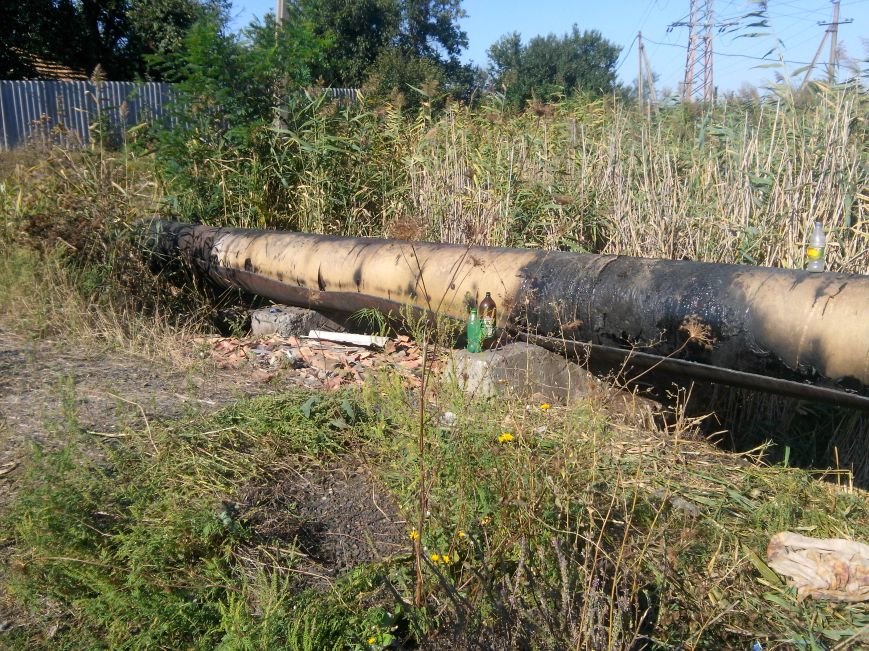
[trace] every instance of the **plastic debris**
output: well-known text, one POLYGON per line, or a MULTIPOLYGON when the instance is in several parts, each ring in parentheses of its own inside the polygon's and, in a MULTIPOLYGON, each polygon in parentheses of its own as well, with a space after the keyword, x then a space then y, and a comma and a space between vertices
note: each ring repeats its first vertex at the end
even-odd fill
POLYGON ((311 330, 306 338, 332 342, 350 344, 356 346, 361 346, 369 348, 373 347, 382 349, 388 340, 386 336, 375 336, 362 334, 334 332, 321 330, 311 330))
POLYGON ((767 548, 767 560, 770 567, 790 579, 790 583, 797 588, 800 600, 807 597, 844 602, 857 602, 869 600, 869 545, 856 541, 841 539, 817 539, 790 532, 779 532, 772 537, 767 548))

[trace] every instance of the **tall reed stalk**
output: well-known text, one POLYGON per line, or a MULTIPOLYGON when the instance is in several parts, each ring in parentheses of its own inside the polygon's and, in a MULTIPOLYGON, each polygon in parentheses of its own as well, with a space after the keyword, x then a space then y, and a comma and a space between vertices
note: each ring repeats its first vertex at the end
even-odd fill
POLYGON ((869 198, 865 190, 869 176, 869 154, 865 139, 866 97, 850 87, 821 94, 809 106, 797 107, 783 100, 750 105, 725 105, 695 117, 678 107, 647 117, 631 108, 604 100, 566 102, 546 114, 510 116, 494 111, 473 112, 461 107, 450 109, 418 145, 410 175, 412 208, 428 228, 429 237, 450 241, 566 249, 654 257, 678 258, 796 268, 804 266, 805 241, 815 219, 822 222, 829 236, 828 261, 830 269, 862 273, 869 271, 869 198))

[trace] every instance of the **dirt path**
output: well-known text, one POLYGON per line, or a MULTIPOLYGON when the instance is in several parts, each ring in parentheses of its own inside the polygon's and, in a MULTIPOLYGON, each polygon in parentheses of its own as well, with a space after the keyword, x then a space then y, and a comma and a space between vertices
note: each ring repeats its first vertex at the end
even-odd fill
POLYGON ((112 352, 97 352, 75 349, 49 341, 30 341, 0 325, 0 471, 19 461, 31 442, 50 447, 57 442, 57 434, 74 420, 85 430, 110 434, 135 421, 173 419, 191 411, 215 410, 242 396, 280 391, 280 382, 261 383, 244 372, 220 369, 182 371, 142 359, 112 352))

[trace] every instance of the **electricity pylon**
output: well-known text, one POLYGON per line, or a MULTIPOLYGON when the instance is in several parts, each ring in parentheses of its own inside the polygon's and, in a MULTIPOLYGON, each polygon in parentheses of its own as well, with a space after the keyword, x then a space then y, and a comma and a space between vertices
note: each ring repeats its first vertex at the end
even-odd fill
POLYGON ((668 32, 677 27, 688 27, 689 33, 685 68, 681 91, 682 102, 698 101, 714 102, 714 62, 713 31, 715 27, 714 14, 714 0, 690 0, 690 8, 687 22, 683 21, 674 22, 668 26, 668 32))

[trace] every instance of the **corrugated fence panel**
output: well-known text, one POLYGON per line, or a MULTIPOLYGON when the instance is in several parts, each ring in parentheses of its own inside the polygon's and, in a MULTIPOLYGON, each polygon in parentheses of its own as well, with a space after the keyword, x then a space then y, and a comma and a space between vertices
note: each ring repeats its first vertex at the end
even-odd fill
MULTIPOLYGON (((172 86, 166 83, 104 82, 96 85, 86 81, 16 81, 0 80, 0 150, 9 150, 29 142, 37 142, 76 146, 89 144, 92 137, 101 137, 105 143, 116 145, 123 141, 125 130, 135 125, 173 118, 168 111, 174 98, 172 86)), ((351 88, 330 88, 321 90, 334 99, 353 102, 359 99, 359 90, 351 88)))
POLYGON ((124 130, 137 124, 162 118, 167 110, 172 98, 172 87, 167 83, 106 82, 96 85, 86 81, 0 81, 0 150, 8 150, 31 141, 61 144, 71 146, 90 143, 92 136, 98 135, 110 143, 118 143, 123 136, 124 130))

